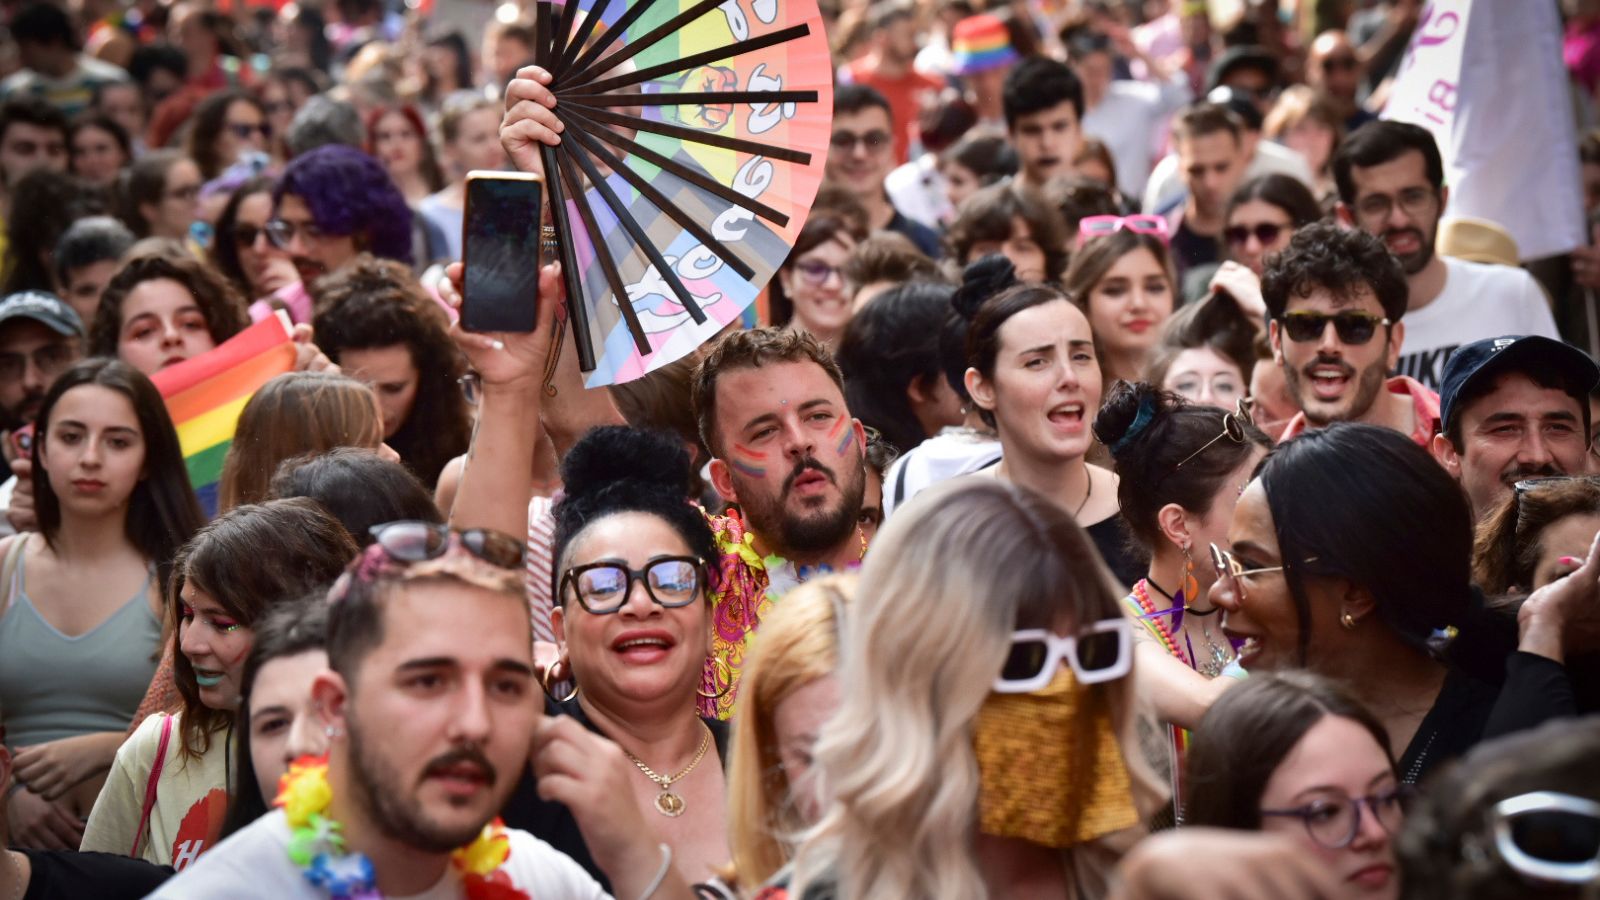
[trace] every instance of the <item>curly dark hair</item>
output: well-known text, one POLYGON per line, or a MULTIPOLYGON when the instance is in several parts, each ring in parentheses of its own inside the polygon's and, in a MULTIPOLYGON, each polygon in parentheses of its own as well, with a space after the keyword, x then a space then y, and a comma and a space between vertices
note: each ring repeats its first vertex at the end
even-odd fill
POLYGON ((1031 236, 1045 254, 1045 279, 1051 281, 1059 279, 1066 268, 1069 254, 1066 231, 1058 211, 1038 196, 1020 191, 1010 184, 999 184, 980 189, 963 202, 947 233, 946 242, 950 258, 963 265, 973 262, 971 256, 974 245, 985 242, 1004 242, 1011 237, 1014 220, 1020 217, 1027 225, 1031 236))
POLYGON ((1348 299, 1366 289, 1373 292, 1391 323, 1399 321, 1406 311, 1409 291, 1402 265, 1387 249, 1381 239, 1357 229, 1346 229, 1330 222, 1318 222, 1297 230, 1285 250, 1268 258, 1261 285, 1263 297, 1271 319, 1281 319, 1291 298, 1307 298, 1316 290, 1328 291, 1342 299, 1348 299))
POLYGON ((564 606, 566 598, 560 591, 561 572, 567 567, 570 545, 582 531, 597 520, 620 513, 643 512, 663 520, 681 536, 692 553, 708 563, 717 558, 713 536, 704 514, 688 501, 692 487, 690 458, 681 440, 674 435, 619 426, 606 426, 590 430, 562 460, 561 472, 565 494, 555 506, 554 557, 555 596, 564 606))
POLYGON ((314 288, 317 304, 314 326, 318 345, 334 362, 340 362, 345 352, 405 345, 420 378, 411 413, 387 441, 419 479, 431 488, 447 462, 466 451, 470 436, 470 411, 458 384, 466 365, 448 334, 449 322, 442 308, 425 294, 408 268, 396 262, 362 254, 340 269, 318 280, 314 288))
POLYGON ((193 296, 204 318, 213 341, 219 345, 244 329, 249 320, 245 302, 228 281, 210 267, 192 258, 161 255, 151 255, 132 258, 108 283, 88 335, 90 356, 116 356, 122 324, 122 306, 128 295, 138 284, 159 279, 168 279, 179 283, 193 296))
POLYGON ((403 196, 377 160, 353 147, 338 145, 324 145, 298 156, 289 164, 274 192, 274 208, 280 205, 283 195, 292 194, 305 201, 317 226, 327 234, 357 236, 358 248, 409 265, 412 261, 412 213, 403 196))

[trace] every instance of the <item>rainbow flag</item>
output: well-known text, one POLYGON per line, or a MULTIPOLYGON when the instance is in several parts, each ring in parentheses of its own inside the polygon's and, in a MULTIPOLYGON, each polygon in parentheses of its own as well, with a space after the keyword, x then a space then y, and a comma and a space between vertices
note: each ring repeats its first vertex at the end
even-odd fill
POLYGON ((218 480, 242 410, 251 395, 269 380, 294 368, 296 355, 286 318, 281 313, 261 320, 213 350, 156 373, 151 379, 166 401, 168 412, 176 427, 191 483, 208 517, 216 513, 218 480))

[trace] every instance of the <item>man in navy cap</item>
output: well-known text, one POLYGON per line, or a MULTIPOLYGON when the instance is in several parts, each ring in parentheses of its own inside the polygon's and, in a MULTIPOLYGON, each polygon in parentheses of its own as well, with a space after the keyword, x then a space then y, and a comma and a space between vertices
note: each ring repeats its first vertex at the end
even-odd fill
POLYGON ((0 430, 0 451, 15 477, 0 483, 0 508, 8 512, 0 522, 0 535, 32 528, 36 522, 33 512, 30 457, 20 452, 12 438, 17 429, 33 424, 48 389, 58 375, 84 356, 84 325, 75 310, 55 295, 39 291, 24 291, 0 298, 0 430))
POLYGON ((1505 336, 1477 341, 1460 347, 1445 364, 1441 387, 1441 429, 1430 446, 1435 457, 1465 489, 1477 519, 1482 519, 1521 479, 1584 473, 1590 422, 1588 396, 1600 380, 1600 367, 1585 353, 1561 341, 1539 336, 1505 336))

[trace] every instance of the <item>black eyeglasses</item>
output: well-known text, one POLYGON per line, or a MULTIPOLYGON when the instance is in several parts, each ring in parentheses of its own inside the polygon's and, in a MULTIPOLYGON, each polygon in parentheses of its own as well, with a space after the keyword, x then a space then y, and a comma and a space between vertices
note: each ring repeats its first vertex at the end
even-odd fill
POLYGON ((75 340, 48 344, 34 350, 29 354, 14 352, 0 354, 0 384, 13 384, 22 380, 25 376, 30 363, 48 382, 81 357, 75 340))
POLYGON ((442 524, 413 520, 403 520, 372 526, 369 530, 377 545, 394 560, 410 563, 422 562, 444 556, 452 546, 460 546, 473 556, 499 568, 521 569, 524 562, 524 543, 501 532, 485 529, 456 530, 442 524))
POLYGON ((1379 326, 1387 327, 1392 324, 1388 319, 1368 312, 1346 311, 1331 315, 1307 311, 1294 311, 1285 314, 1278 319, 1289 339, 1300 343, 1318 340, 1324 335, 1328 323, 1333 322, 1340 342, 1354 346, 1366 344, 1371 340, 1379 326))
POLYGON ((1338 793, 1314 800, 1302 806, 1289 809, 1261 809, 1262 816, 1300 818, 1313 841, 1328 849, 1339 850, 1349 846, 1359 833, 1363 806, 1390 835, 1397 833, 1412 795, 1408 787, 1397 785, 1392 788, 1363 797, 1351 797, 1338 793))
POLYGON ((679 608, 693 603, 699 595, 704 561, 695 556, 663 555, 650 558, 641 569, 633 569, 618 561, 606 560, 572 567, 563 575, 559 593, 565 593, 571 584, 579 602, 591 614, 608 614, 617 612, 626 604, 633 581, 641 581, 653 602, 665 608, 679 608))
POLYGON ((858 144, 863 145, 867 151, 875 153, 887 147, 892 137, 887 131, 876 129, 862 134, 858 134, 846 131, 835 131, 830 138, 830 145, 832 149, 848 153, 853 151, 858 144))
POLYGON ((1245 426, 1254 426, 1252 412, 1253 400, 1249 398, 1239 398, 1235 411, 1223 414, 1222 431, 1216 436, 1178 463, 1171 471, 1175 472, 1214 445, 1225 438, 1239 444, 1246 443, 1245 426))
POLYGON ((1411 187, 1400 191, 1395 199, 1383 194, 1369 195, 1358 200, 1356 207, 1359 216, 1366 221, 1378 221, 1389 218, 1396 203, 1411 218, 1421 218, 1430 212, 1438 196, 1437 190, 1423 187, 1411 187))
POLYGON ((1254 235, 1259 243, 1264 246, 1274 243, 1287 227, 1276 223, 1259 223, 1253 226, 1243 225, 1226 227, 1224 234, 1227 241, 1231 246, 1241 247, 1246 244, 1250 236, 1254 235))

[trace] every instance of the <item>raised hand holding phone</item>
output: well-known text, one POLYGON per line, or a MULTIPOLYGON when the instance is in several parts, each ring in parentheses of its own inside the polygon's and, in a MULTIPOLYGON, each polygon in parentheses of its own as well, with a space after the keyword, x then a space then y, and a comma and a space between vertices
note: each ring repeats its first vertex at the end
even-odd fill
POLYGON ((539 269, 544 182, 540 174, 525 172, 475 171, 467 174, 463 242, 464 274, 462 288, 463 301, 460 312, 465 329, 478 332, 532 332, 536 326, 539 297, 539 269))

